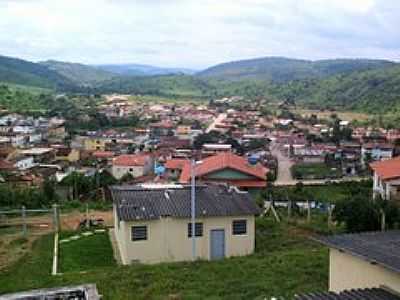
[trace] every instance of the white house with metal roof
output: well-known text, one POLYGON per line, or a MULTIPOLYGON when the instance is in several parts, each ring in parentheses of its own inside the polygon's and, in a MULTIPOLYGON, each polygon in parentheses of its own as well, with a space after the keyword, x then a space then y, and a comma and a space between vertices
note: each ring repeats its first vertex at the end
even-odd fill
MULTIPOLYGON (((381 288, 391 291, 400 296, 400 231, 395 230, 385 232, 370 232, 355 234, 348 234, 332 236, 328 236, 317 238, 317 240, 328 246, 330 251, 329 291, 339 293, 348 290, 381 288)), ((358 298, 361 299, 398 299, 396 298, 358 298)))
POLYGON ((123 264, 130 264, 134 262, 150 263, 188 261, 194 258, 203 260, 220 259, 226 257, 247 255, 254 252, 255 242, 255 215, 259 214, 260 210, 249 195, 234 188, 219 185, 201 186, 196 186, 195 237, 195 257, 193 257, 193 248, 191 214, 191 191, 190 186, 169 186, 164 187, 138 186, 120 186, 111 188, 114 203, 115 235, 120 256, 123 264))

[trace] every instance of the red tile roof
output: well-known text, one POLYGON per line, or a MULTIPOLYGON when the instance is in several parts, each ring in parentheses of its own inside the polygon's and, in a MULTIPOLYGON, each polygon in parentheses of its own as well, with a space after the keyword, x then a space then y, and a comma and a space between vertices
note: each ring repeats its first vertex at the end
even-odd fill
POLYGON ((370 166, 377 174, 382 180, 400 178, 400 157, 396 157, 396 158, 388 160, 376 162, 371 163, 370 166))
POLYGON ((148 160, 149 160, 150 156, 146 154, 135 154, 133 155, 121 155, 117 157, 113 160, 113 165, 118 166, 144 166, 148 160))
POLYGON ((12 170, 14 169, 14 165, 11 163, 4 160, 0 160, 0 170, 12 170))
POLYGON ((96 151, 92 153, 93 156, 97 158, 112 158, 114 156, 114 152, 110 151, 96 151))
POLYGON ((167 169, 183 169, 185 164, 189 164, 189 161, 186 159, 170 159, 168 160, 167 160, 164 166, 167 169))
MULTIPOLYGON (((228 168, 250 175, 262 180, 266 180, 266 175, 269 170, 260 164, 258 164, 253 166, 249 164, 246 158, 237 155, 229 152, 225 152, 214 156, 209 157, 203 160, 201 164, 197 165, 195 171, 196 176, 200 177, 215 171, 222 170, 228 168)), ((180 179, 180 182, 185 183, 189 181, 191 177, 190 170, 190 164, 185 164, 183 167, 180 179)))

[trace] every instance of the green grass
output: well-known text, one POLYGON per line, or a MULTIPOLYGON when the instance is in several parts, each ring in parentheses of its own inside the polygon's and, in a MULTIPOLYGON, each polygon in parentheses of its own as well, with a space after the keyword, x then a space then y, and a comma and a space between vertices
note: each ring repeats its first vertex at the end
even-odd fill
POLYGON ((336 168, 332 168, 323 163, 300 163, 293 166, 291 170, 294 178, 299 179, 326 179, 337 178, 341 176, 341 171, 336 168))
MULTIPOLYGON (((104 267, 115 266, 116 264, 113 257, 113 252, 109 238, 108 233, 99 233, 89 236, 83 236, 78 240, 73 240, 67 243, 61 243, 60 246, 59 268, 61 273, 76 271, 83 271, 95 268, 104 267)), ((67 238, 77 233, 69 233, 60 235, 60 239, 67 238)))
MULTIPOLYGON (((327 290, 328 277, 328 250, 302 234, 294 227, 284 223, 278 224, 274 223, 268 219, 257 220, 256 254, 245 257, 237 257, 215 262, 200 261, 193 263, 168 263, 156 265, 111 266, 93 268, 84 272, 75 271, 75 266, 68 264, 72 271, 58 276, 50 276, 51 264, 51 253, 53 240, 51 234, 37 241, 34 247, 34 251, 11 267, 5 272, 0 274, 0 294, 14 291, 83 283, 96 283, 99 291, 105 299, 166 299, 173 294, 178 299, 262 299, 274 296, 290 298, 296 293, 327 290)), ((95 252, 81 252, 82 257, 76 258, 81 263, 86 259, 94 262, 101 258, 99 250, 97 259, 89 257, 95 252)), ((95 241, 88 239, 82 239, 81 247, 94 246, 95 241)), ((104 246, 106 240, 97 241, 104 246)), ((106 252, 105 259, 110 254, 106 252)))
MULTIPOLYGON (((372 180, 367 180, 360 182, 355 181, 351 182, 333 183, 317 186, 303 186, 299 192, 295 186, 291 187, 273 187, 272 194, 273 199, 278 200, 285 200, 288 198, 297 201, 311 199, 319 202, 330 203, 335 203, 342 200, 349 199, 360 194, 369 199, 372 195, 372 180)), ((262 194, 260 198, 265 199, 265 194, 262 194)))

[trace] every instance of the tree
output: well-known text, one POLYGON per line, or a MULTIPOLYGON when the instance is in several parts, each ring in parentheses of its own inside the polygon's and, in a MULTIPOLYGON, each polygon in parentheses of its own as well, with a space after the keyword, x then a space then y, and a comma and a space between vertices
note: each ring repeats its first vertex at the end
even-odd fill
POLYGON ((374 200, 357 195, 356 196, 342 200, 337 203, 333 212, 333 218, 340 223, 345 224, 346 228, 346 231, 351 232, 376 231, 381 229, 382 212, 384 212, 386 217, 386 224, 388 229, 394 228, 396 223, 400 221, 399 215, 400 217, 399 207, 392 202, 380 199, 374 200))
POLYGON ((42 188, 44 196, 48 202, 50 202, 54 201, 56 197, 55 188, 55 181, 50 179, 46 179, 43 184, 43 186, 42 188))

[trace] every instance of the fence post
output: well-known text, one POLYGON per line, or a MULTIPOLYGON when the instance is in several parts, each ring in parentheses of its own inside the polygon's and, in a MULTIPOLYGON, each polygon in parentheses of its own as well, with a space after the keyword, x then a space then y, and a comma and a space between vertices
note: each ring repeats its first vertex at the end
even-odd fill
POLYGON ((292 214, 292 201, 288 199, 287 202, 287 206, 288 212, 287 210, 288 217, 288 221, 290 221, 292 214))
POLYGON ((53 204, 53 220, 54 230, 55 232, 59 232, 59 215, 58 206, 57 204, 53 204))
POLYGON ((90 227, 89 212, 89 205, 90 204, 86 203, 86 222, 85 226, 86 224, 86 228, 88 231, 90 227))
POLYGON ((22 206, 21 212, 22 216, 23 228, 23 236, 26 237, 27 235, 27 231, 26 216, 26 210, 25 206, 22 206))
POLYGON ((328 228, 330 229, 332 225, 332 208, 330 203, 329 202, 328 209, 328 228))
POLYGON ((311 221, 311 207, 310 202, 311 201, 307 200, 307 222, 310 223, 311 221))
POLYGON ((382 209, 380 210, 381 214, 381 231, 385 231, 386 229, 386 215, 384 210, 382 209))

